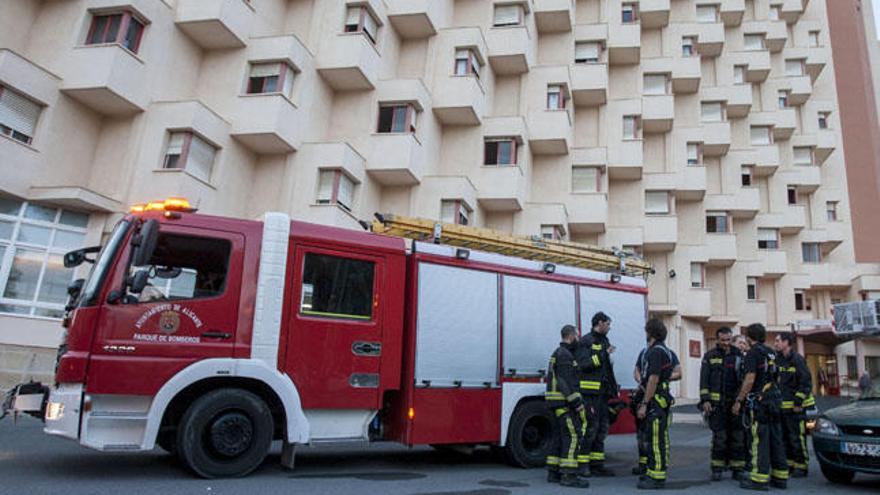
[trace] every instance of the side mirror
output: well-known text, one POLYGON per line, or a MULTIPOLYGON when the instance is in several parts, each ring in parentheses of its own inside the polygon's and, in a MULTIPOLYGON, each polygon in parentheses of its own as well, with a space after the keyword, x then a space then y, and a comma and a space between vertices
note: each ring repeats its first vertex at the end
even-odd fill
POLYGON ((150 273, 150 269, 141 269, 136 272, 131 278, 129 285, 129 290, 131 293, 138 294, 142 293, 148 284, 150 273))
POLYGON ((159 223, 155 219, 146 221, 141 227, 137 236, 133 241, 134 250, 132 260, 132 266, 143 266, 148 265, 157 245, 159 230, 159 223))
POLYGON ((73 281, 68 285, 67 290, 68 295, 71 299, 75 299, 80 293, 85 281, 82 277, 73 281))
POLYGON ((98 246, 94 246, 71 251, 65 254, 63 258, 63 263, 65 268, 74 268, 80 265, 84 262, 94 263, 94 259, 90 259, 85 255, 99 252, 101 248, 98 246))

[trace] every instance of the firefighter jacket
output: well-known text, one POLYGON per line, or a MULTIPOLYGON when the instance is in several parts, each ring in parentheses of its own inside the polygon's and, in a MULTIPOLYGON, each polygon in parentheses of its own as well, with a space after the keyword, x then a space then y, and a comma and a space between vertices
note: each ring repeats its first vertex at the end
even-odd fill
POLYGON ((795 407, 808 408, 815 406, 815 399, 812 394, 812 378, 808 367, 803 357, 793 350, 786 356, 780 352, 777 356, 778 376, 777 380, 782 396, 782 411, 789 410, 795 407))
POLYGON ((743 356, 738 348, 731 346, 726 354, 720 346, 716 346, 715 348, 707 352, 702 359, 700 375, 700 402, 712 402, 733 401, 738 393, 741 383, 739 369, 741 365, 743 356))
POLYGON ((652 401, 664 410, 669 408, 673 404, 673 400, 670 390, 669 385, 672 373, 677 359, 672 351, 667 348, 663 342, 656 342, 643 353, 641 360, 640 367, 642 371, 640 388, 646 392, 649 380, 652 375, 657 375, 659 380, 652 401))
POLYGON ((619 392, 608 350, 610 343, 606 336, 596 332, 592 332, 580 339, 575 355, 576 360, 579 365, 579 383, 581 392, 586 395, 597 395, 616 396, 619 392))
POLYGON ((778 372, 778 368, 776 362, 777 356, 776 352, 762 343, 756 343, 751 348, 745 357, 743 370, 746 374, 751 373, 755 373, 755 380, 751 391, 750 392, 758 401, 762 402, 766 399, 770 399, 774 403, 779 400, 778 388, 776 383, 778 372))
POLYGON ((576 344, 568 344, 563 342, 554 352, 550 359, 546 377, 546 386, 545 399, 551 408, 563 408, 567 406, 577 408, 583 404, 582 397, 578 390, 577 369, 573 354, 576 344))

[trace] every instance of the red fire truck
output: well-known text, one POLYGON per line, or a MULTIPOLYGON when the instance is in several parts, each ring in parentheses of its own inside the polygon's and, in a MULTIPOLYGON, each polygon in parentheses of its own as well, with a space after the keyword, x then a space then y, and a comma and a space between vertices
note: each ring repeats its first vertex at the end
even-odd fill
POLYGON ((184 200, 169 200, 137 208, 116 225, 103 248, 88 248, 66 254, 66 266, 93 263, 88 278, 72 283, 64 343, 59 353, 55 382, 41 403, 22 386, 14 400, 16 409, 38 409, 43 413, 46 433, 72 439, 100 451, 149 451, 156 445, 175 454, 198 476, 244 476, 262 463, 274 439, 284 442, 282 462, 292 468, 294 446, 322 442, 386 440, 409 445, 490 445, 504 448, 511 462, 523 466, 542 466, 554 434, 554 422, 543 402, 543 375, 564 323, 588 331, 590 316, 600 310, 611 315, 621 386, 632 389, 631 367, 643 343, 648 264, 615 252, 560 242, 510 237, 479 229, 389 216, 375 222, 370 233, 293 221, 285 214, 267 213, 259 222, 196 214, 184 200))

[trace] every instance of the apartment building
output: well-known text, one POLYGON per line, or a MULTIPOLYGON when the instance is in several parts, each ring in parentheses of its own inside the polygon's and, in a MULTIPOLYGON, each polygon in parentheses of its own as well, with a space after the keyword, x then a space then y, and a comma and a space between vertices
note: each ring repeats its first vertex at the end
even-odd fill
POLYGON ((759 320, 778 332, 799 321, 828 321, 831 303, 880 294, 880 267, 856 264, 834 69, 824 0, 6 0, 0 9, 0 369, 9 380, 51 374, 67 282, 77 275, 62 268, 60 255, 67 249, 98 243, 131 204, 172 196, 185 196, 204 213, 253 218, 268 210, 283 211, 301 219, 352 228, 378 211, 441 219, 517 233, 618 247, 646 256, 658 269, 651 279, 650 313, 664 318, 686 370, 679 395, 696 398, 700 355, 711 345, 718 326, 738 327, 759 320))

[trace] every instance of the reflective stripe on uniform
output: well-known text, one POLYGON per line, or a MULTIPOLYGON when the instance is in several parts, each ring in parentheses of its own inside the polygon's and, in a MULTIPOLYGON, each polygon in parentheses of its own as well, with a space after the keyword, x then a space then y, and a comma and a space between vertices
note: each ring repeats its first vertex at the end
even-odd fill
POLYGON ((723 363, 723 359, 721 358, 712 358, 708 361, 710 361, 710 364, 721 364, 723 363))
POLYGON ((592 361, 595 366, 599 366, 602 364, 598 355, 593 355, 592 357, 592 361))
MULTIPOLYGON (((652 443, 655 465, 653 471, 655 473, 663 473, 665 479, 665 472, 662 471, 661 452, 660 453, 659 419, 654 418, 652 422, 652 443)), ((652 471, 649 467, 648 473, 653 479, 659 479, 650 475, 652 471)))
POLYGON ((578 436, 571 417, 566 417, 566 424, 570 437, 570 443, 566 458, 560 460, 560 467, 570 467, 577 468, 576 452, 578 444, 578 436))
POLYGON ((660 407, 665 409, 666 408, 668 403, 667 402, 665 398, 661 396, 655 395, 654 398, 660 407))
POLYGON ((802 407, 808 408, 816 405, 815 397, 811 394, 802 402, 802 407))
POLYGON ((726 462, 727 461, 723 460, 712 459, 711 462, 711 466, 714 467, 722 467, 726 466, 726 462))
MULTIPOLYGON (((802 453, 804 460, 809 461, 809 452, 807 448, 806 439, 806 432, 805 421, 801 420, 799 423, 799 437, 801 445, 802 453)), ((805 463, 801 469, 806 469, 805 463)), ((796 467, 801 467, 800 465, 796 467)))
POLYGON ((605 460, 605 456, 604 452, 591 452, 589 455, 591 461, 603 461, 605 460))
POLYGON ((782 401, 782 406, 781 404, 782 409, 792 409, 794 406, 794 401, 782 401))
POLYGON ((709 394, 709 389, 700 389, 699 395, 703 395, 709 394))
POLYGON ((771 472, 771 476, 776 479, 782 480, 786 480, 789 478, 789 474, 788 470, 782 470, 772 469, 771 472))
POLYGON ((721 395, 720 393, 712 392, 710 395, 710 400, 716 401, 720 401, 721 399, 721 395))
POLYGON ((734 461, 730 461, 730 467, 733 468, 741 468, 745 466, 745 461, 741 460, 732 460, 734 461))
POLYGON ((546 464, 549 466, 558 466, 560 462, 560 460, 558 456, 547 456, 546 460, 546 464))
POLYGON ((599 381, 580 381, 580 385, 579 383, 581 389, 590 390, 600 390, 601 384, 599 381))
POLYGON ((585 454, 579 454, 577 457, 577 462, 580 464, 586 464, 590 462, 590 456, 585 454))
MULTIPOLYGON (((762 482, 760 479, 756 479, 756 477, 761 477, 767 475, 761 475, 758 471, 758 449, 759 439, 757 433, 758 426, 754 416, 754 411, 751 414, 751 432, 752 440, 751 451, 752 457, 751 464, 752 468, 751 473, 751 478, 753 481, 762 482)), ((763 482, 767 482, 766 478, 763 482)))
POLYGON ((581 398, 581 394, 579 392, 575 392, 566 397, 566 400, 570 402, 571 402, 581 398))
POLYGON ((592 344, 591 346, 592 350, 599 351, 603 350, 602 349, 602 345, 600 344, 592 344))

